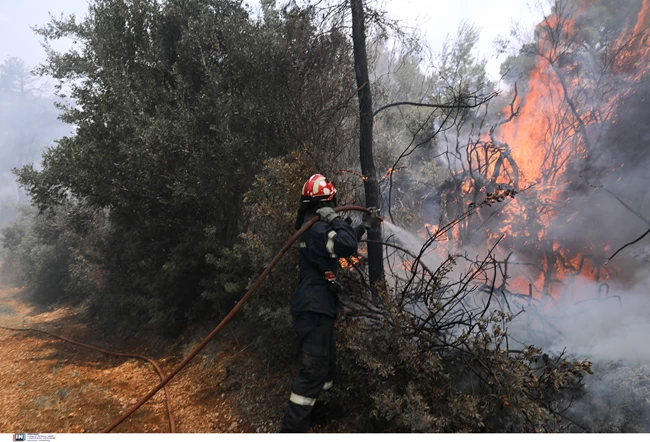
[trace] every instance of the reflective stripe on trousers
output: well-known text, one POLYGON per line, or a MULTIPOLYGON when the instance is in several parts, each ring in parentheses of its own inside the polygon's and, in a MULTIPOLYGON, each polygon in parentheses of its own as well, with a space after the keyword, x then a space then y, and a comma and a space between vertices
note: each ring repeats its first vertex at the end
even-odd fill
MULTIPOLYGON (((303 396, 293 392, 291 392, 290 401, 296 404, 306 406, 314 406, 317 398, 311 398, 303 396)), ((333 385, 333 381, 328 381, 323 385, 322 390, 325 391, 331 389, 333 385)))
POLYGON ((316 398, 310 398, 296 394, 296 393, 292 392, 289 400, 294 403, 298 405, 307 406, 313 406, 316 402, 316 398))

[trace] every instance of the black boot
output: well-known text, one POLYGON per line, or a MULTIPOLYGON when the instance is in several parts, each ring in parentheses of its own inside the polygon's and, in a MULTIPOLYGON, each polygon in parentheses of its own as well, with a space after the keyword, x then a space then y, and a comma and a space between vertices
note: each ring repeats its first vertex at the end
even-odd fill
POLYGON ((308 432, 310 424, 310 416, 311 412, 314 407, 310 406, 305 406, 296 404, 290 401, 286 412, 283 418, 280 430, 281 433, 304 433, 308 432))
POLYGON ((317 401, 311 413, 311 422, 315 424, 321 424, 333 420, 343 418, 347 416, 347 412, 344 407, 340 403, 336 402, 329 402, 325 403, 321 401, 317 401))

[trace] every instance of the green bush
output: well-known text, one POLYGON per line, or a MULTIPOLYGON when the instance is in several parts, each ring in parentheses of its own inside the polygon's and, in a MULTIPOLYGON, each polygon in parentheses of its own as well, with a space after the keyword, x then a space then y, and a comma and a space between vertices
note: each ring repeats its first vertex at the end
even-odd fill
POLYGON ((24 286, 30 298, 36 302, 49 305, 63 302, 76 304, 83 301, 89 293, 93 293, 100 289, 102 282, 101 268, 95 263, 97 248, 105 221, 103 214, 90 212, 75 204, 67 203, 48 213, 39 213, 31 208, 23 210, 17 221, 2 230, 2 245, 6 251, 2 272, 6 282, 18 286, 24 286))

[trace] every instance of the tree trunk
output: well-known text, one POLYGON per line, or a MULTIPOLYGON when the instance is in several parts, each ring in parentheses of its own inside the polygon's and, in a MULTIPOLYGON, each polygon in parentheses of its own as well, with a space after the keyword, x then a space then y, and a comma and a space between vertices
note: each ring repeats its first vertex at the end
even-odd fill
MULTIPOLYGON (((358 90, 360 123, 360 162, 362 173, 365 178, 364 187, 367 207, 380 207, 380 194, 374 162, 373 151, 373 120, 372 99, 369 80, 366 47, 365 18, 363 0, 351 0, 352 20, 352 32, 356 81, 358 90)), ((370 285, 374 287, 384 280, 383 263, 383 246, 375 241, 382 241, 382 236, 379 222, 368 231, 368 260, 370 285)))

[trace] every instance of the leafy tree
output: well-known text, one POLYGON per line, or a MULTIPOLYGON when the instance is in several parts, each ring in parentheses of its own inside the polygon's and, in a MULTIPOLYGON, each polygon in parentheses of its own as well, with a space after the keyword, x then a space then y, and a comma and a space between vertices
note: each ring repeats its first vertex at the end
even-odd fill
MULTIPOLYGON (((82 23, 71 18, 55 19, 37 31, 48 41, 71 36, 81 47, 62 54, 48 48, 48 61, 38 71, 57 79, 59 95, 71 99, 73 104, 63 107, 62 119, 77 126, 75 135, 62 138, 56 147, 45 153, 42 171, 26 165, 18 176, 41 211, 54 210, 66 201, 95 210, 104 210, 111 230, 102 249, 104 269, 109 276, 104 292, 95 296, 105 306, 113 299, 132 299, 123 306, 130 310, 134 299, 141 299, 154 307, 145 310, 140 321, 173 333, 181 329, 204 289, 221 269, 213 263, 235 244, 240 232, 244 192, 263 193, 253 178, 264 166, 264 160, 307 145, 319 156, 338 154, 347 131, 342 125, 353 90, 345 81, 348 71, 339 67, 349 54, 347 40, 340 34, 317 35, 310 9, 288 8, 278 11, 270 21, 253 21, 239 2, 227 0, 155 1, 98 0, 91 4, 89 15, 82 23), (314 84, 322 88, 322 94, 314 94, 314 84)), ((113 308, 119 318, 119 301, 113 308)), ((299 195, 284 195, 292 200, 299 195)))

